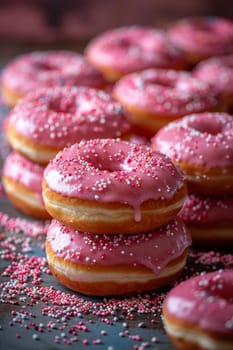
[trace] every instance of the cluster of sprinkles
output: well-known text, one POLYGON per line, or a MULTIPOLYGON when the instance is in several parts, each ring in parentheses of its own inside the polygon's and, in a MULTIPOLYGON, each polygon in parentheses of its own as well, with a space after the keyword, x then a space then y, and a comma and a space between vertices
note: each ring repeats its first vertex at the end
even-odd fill
MULTIPOLYGON (((148 348, 157 349, 156 345, 168 342, 161 325, 161 307, 166 294, 166 289, 159 292, 152 292, 125 298, 88 298, 72 292, 57 284, 52 277, 45 258, 44 247, 45 234, 47 230, 47 224, 40 223, 19 218, 10 217, 6 214, 0 213, 0 224, 1 228, 0 243, 1 272, 0 283, 0 308, 7 306, 8 310, 0 326, 0 331, 2 335, 10 330, 11 334, 15 334, 14 342, 22 342, 26 340, 39 342, 49 338, 50 343, 74 346, 89 346, 111 350, 116 349, 115 342, 121 342, 127 344, 128 348, 142 350, 148 348), (113 331, 115 335, 115 341, 112 340, 113 331)), ((210 271, 217 268, 233 268, 233 257, 231 253, 208 251, 193 250, 190 253, 188 264, 186 268, 185 279, 198 273, 198 271, 205 269, 210 271)))
POLYGON ((233 201, 231 197, 205 197, 198 195, 190 194, 186 198, 185 202, 181 211, 179 214, 182 219, 187 223, 210 223, 214 223, 218 221, 227 220, 228 216, 230 219, 233 206, 233 201))

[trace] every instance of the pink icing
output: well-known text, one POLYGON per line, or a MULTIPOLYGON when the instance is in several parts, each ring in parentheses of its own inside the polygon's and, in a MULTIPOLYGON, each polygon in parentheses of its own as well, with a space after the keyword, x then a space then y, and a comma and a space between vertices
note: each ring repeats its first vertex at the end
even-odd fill
POLYGON ((141 72, 127 75, 117 82, 112 93, 121 100, 128 104, 159 116, 182 116, 187 114, 200 112, 212 109, 219 104, 221 97, 219 90, 208 83, 195 78, 190 73, 172 70, 153 69, 149 69, 141 72))
POLYGON ((92 61, 98 63, 102 66, 106 65, 107 66, 113 67, 122 73, 127 73, 153 67, 164 68, 174 68, 178 65, 184 65, 185 60, 182 52, 173 43, 168 40, 165 33, 159 30, 147 27, 132 26, 113 29, 101 34, 89 43, 86 49, 86 56, 92 61))
POLYGON ((204 197, 197 195, 192 194, 187 196, 182 209, 179 213, 179 216, 185 221, 183 222, 196 225, 209 224, 220 224, 233 223, 233 197, 204 197))
POLYGON ((33 192, 37 195, 40 201, 42 201, 42 179, 43 175, 44 167, 41 166, 32 162, 18 153, 16 152, 11 152, 4 162, 3 171, 3 176, 7 177, 11 179, 15 182, 23 185, 33 192))
POLYGON ((165 305, 168 315, 173 316, 190 324, 195 324, 202 329, 211 332, 213 332, 220 336, 229 335, 232 339, 233 331, 233 270, 220 271, 215 272, 207 273, 190 279, 180 284, 171 290, 166 298, 165 305))
POLYGON ((190 235, 182 221, 176 220, 166 225, 161 227, 154 231, 139 234, 125 235, 120 234, 112 235, 99 235, 82 232, 72 229, 62 224, 54 219, 48 229, 47 240, 50 244, 52 249, 58 257, 81 265, 104 266, 115 266, 119 265, 140 266, 144 266, 153 271, 156 275, 160 274, 163 268, 170 262, 182 255, 185 249, 191 245, 191 240, 190 235))
POLYGON ((175 163, 182 162, 189 164, 204 166, 207 170, 216 167, 224 168, 227 167, 232 167, 233 161, 233 119, 231 115, 224 113, 203 113, 201 114, 195 114, 187 116, 179 120, 173 122, 161 129, 159 131, 152 139, 152 148, 161 152, 170 157, 175 163))
POLYGON ((127 118, 126 113, 120 103, 116 101, 108 94, 102 91, 85 87, 73 88, 63 87, 59 87, 54 89, 42 89, 28 95, 20 101, 10 114, 10 124, 22 135, 38 144, 50 146, 61 149, 65 146, 68 146, 83 139, 117 137, 129 131, 130 126, 127 118))
POLYGON ((148 146, 119 140, 109 139, 103 140, 97 139, 95 140, 83 141, 70 147, 60 152, 56 156, 45 169, 44 178, 48 186, 53 190, 66 196, 79 198, 92 201, 125 203, 131 205, 135 210, 137 220, 140 220, 140 205, 147 200, 171 199, 176 193, 180 189, 184 186, 183 174, 167 157, 159 153, 152 151, 148 146))
POLYGON ((226 55, 226 56, 210 58, 207 60, 203 61, 196 66, 193 72, 193 75, 198 78, 206 81, 218 87, 222 92, 225 95, 233 94, 233 55, 226 55))
POLYGON ((195 17, 191 18, 185 19, 180 20, 173 24, 168 32, 168 37, 178 46, 184 50, 188 52, 197 53, 201 55, 207 56, 211 56, 228 54, 233 53, 233 22, 229 19, 218 17, 195 17))
POLYGON ((43 52, 37 51, 17 57, 13 60, 3 69, 2 82, 8 88, 18 92, 23 95, 36 89, 41 88, 45 88, 59 86, 78 86, 101 87, 106 84, 102 75, 100 72, 99 72, 88 63, 83 56, 77 53, 66 51, 53 51, 43 52))

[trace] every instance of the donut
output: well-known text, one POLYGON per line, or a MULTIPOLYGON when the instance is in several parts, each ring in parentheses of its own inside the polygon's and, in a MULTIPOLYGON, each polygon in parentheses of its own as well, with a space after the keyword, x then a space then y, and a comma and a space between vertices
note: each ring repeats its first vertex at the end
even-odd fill
POLYGON ((149 68, 184 69, 186 65, 186 58, 182 51, 169 41, 164 32, 150 27, 136 26, 115 28, 100 34, 89 42, 85 50, 85 55, 88 61, 100 71, 102 72, 106 80, 110 82, 116 81, 124 75, 133 72, 149 68))
POLYGON ((189 279, 179 284, 168 293, 163 306, 163 321, 166 332, 177 349, 182 350, 196 349, 205 350, 231 350, 233 347, 233 305, 232 301, 233 293, 233 270, 220 270, 215 272, 205 273, 189 279))
POLYGON ((191 17, 178 20, 171 25, 167 32, 169 39, 185 52, 190 66, 194 65, 199 62, 210 57, 224 55, 233 53, 233 21, 227 18, 211 16, 199 16, 195 17, 191 17))
POLYGON ((198 243, 212 245, 232 244, 233 240, 233 200, 232 196, 227 197, 219 196, 203 196, 191 194, 186 197, 183 207, 179 213, 179 217, 183 220, 189 229, 194 243, 198 243))
POLYGON ((187 72, 181 71, 158 69, 149 69, 141 72, 129 74, 120 79, 115 85, 113 92, 114 97, 128 110, 132 125, 139 129, 144 130, 145 134, 152 135, 165 125, 174 120, 188 114, 209 111, 217 111, 222 110, 222 96, 218 89, 206 82, 197 79, 187 72))
POLYGON ((217 57, 210 58, 201 62, 196 66, 192 72, 194 76, 198 78, 206 81, 218 87, 225 99, 227 107, 231 109, 233 106, 233 53, 232 55, 228 55, 217 57))
POLYGON ((5 103, 10 107, 15 106, 19 99, 23 97, 27 94, 39 88, 49 88, 59 86, 86 86, 94 88, 101 88, 106 86, 106 82, 101 73, 98 71, 87 62, 83 56, 77 53, 68 51, 37 51, 18 56, 8 63, 3 69, 1 82, 2 96, 5 103))
POLYGON ((102 235, 92 234, 72 229, 62 224, 56 220, 52 220, 47 232, 46 247, 46 254, 49 267, 56 279, 62 284, 73 290, 84 294, 100 296, 117 295, 123 295, 145 291, 159 288, 168 284, 180 275, 185 265, 189 247, 191 243, 190 235, 182 221, 177 219, 155 230, 145 233, 126 235, 119 234, 113 235, 102 235))
POLYGON ((61 151, 57 155, 45 168, 42 186, 42 192, 46 208, 51 216, 65 224, 79 230, 97 234, 108 233, 135 233, 144 232, 166 223, 172 219, 182 207, 186 192, 186 188, 182 172, 165 156, 157 152, 151 151, 150 147, 140 144, 132 143, 118 139, 96 139, 92 140, 85 140, 61 151))
POLYGON ((208 195, 233 195, 233 116, 226 113, 201 113, 186 116, 169 124, 163 128, 152 138, 151 143, 152 149, 159 151, 170 157, 175 164, 181 168, 185 175, 189 193, 208 195))
POLYGON ((2 173, 2 178, 4 189, 8 198, 13 205, 15 207, 25 214, 29 215, 36 218, 43 219, 47 219, 51 217, 46 210, 43 203, 42 192, 42 182, 44 167, 41 166, 30 161, 26 158, 16 152, 11 152, 4 161, 2 173))
POLYGON ((84 139, 99 138, 111 138, 123 136, 129 132, 130 126, 127 115, 120 103, 116 101, 108 94, 102 91, 86 87, 58 87, 53 89, 46 89, 38 90, 21 99, 15 108, 11 111, 8 122, 6 132, 7 139, 12 148, 23 154, 24 156, 37 163, 45 165, 63 148, 84 139))

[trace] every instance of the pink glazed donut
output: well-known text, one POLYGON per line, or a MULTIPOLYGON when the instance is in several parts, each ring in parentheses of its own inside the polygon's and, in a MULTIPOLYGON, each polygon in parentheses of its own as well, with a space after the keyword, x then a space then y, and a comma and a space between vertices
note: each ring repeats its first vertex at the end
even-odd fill
POLYGON ((81 142, 63 150, 51 161, 45 169, 43 183, 43 196, 46 207, 51 216, 65 224, 79 230, 94 233, 135 233, 147 231, 168 222, 175 216, 182 206, 186 193, 186 188, 182 172, 165 156, 152 150, 147 146, 116 139, 96 139, 81 142))
POLYGON ((233 270, 221 270, 215 272, 205 273, 182 282, 170 291, 167 296, 163 308, 163 320, 166 332, 178 350, 184 350, 194 349, 207 350, 229 350, 233 349, 233 270))
POLYGON ((12 152, 6 159, 4 162, 3 167, 2 179, 5 191, 7 196, 13 205, 22 212, 33 217, 41 219, 46 219, 50 217, 44 206, 42 196, 42 182, 44 167, 43 167, 28 160, 18 153, 12 152))
POLYGON ((228 54, 233 54, 233 21, 225 18, 208 16, 210 17, 192 17, 179 20, 172 25, 168 31, 168 37, 180 48, 186 53, 188 62, 192 65, 210 57, 228 54))
POLYGON ((233 108, 233 54, 219 57, 210 58, 198 64, 193 71, 193 75, 198 78, 208 82, 218 87, 222 94, 226 102, 226 104, 229 108, 233 108))
POLYGON ((112 82, 116 81, 124 75, 133 72, 149 68, 184 69, 186 65, 185 56, 182 51, 175 46, 167 37, 165 33, 157 29, 148 27, 132 26, 127 27, 123 27, 110 30, 101 34, 90 42, 87 46, 85 52, 88 61, 100 70, 108 81, 112 82))
POLYGON ((156 289, 168 284, 178 276, 182 271, 185 265, 189 247, 191 243, 190 235, 182 221, 176 220, 155 230, 145 233, 126 235, 119 234, 113 235, 97 235, 78 231, 61 224, 54 219, 47 231, 46 248, 47 259, 50 268, 53 274, 58 281, 73 290, 89 295, 107 296, 110 295, 122 295, 156 289))
POLYGON ((191 233, 193 242, 210 245, 217 244, 232 244, 233 240, 233 196, 216 196, 208 197, 191 194, 186 197, 183 207, 179 213, 179 217, 185 222, 191 233))
POLYGON ((211 195, 233 195, 233 117, 225 113, 202 113, 187 116, 171 123, 160 130, 152 139, 152 148, 165 154, 171 158, 174 163, 182 169, 185 174, 190 194, 191 193, 211 195))
POLYGON ((40 88, 49 88, 59 86, 86 86, 94 88, 103 88, 107 85, 101 73, 88 63, 83 56, 77 53, 68 51, 49 51, 45 52, 41 51, 35 51, 17 57, 4 67, 2 77, 2 94, 4 102, 10 107, 15 106, 19 99, 23 97, 27 94, 40 88))
POLYGON ((108 94, 102 91, 84 87, 60 87, 52 89, 42 89, 28 95, 20 101, 16 107, 11 111, 6 131, 7 138, 11 147, 21 153, 26 157, 40 164, 46 164, 63 148, 84 139, 99 138, 112 138, 124 136, 129 132, 130 126, 126 113, 120 103, 116 101, 108 94))
POLYGON ((182 71, 155 69, 149 69, 141 72, 129 74, 124 77, 117 82, 113 90, 114 97, 128 110, 131 121, 134 127, 144 130, 145 134, 152 135, 163 126, 176 119, 188 114, 209 111, 217 111, 222 110, 222 96, 218 89, 208 83, 195 78, 189 73, 182 71))

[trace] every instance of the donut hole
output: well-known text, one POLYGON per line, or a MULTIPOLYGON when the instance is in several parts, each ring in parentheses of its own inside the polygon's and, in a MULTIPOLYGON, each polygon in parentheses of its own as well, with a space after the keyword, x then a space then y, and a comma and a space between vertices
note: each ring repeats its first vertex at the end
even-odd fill
POLYGON ((136 171, 141 164, 138 158, 134 155, 135 156, 124 154, 126 153, 120 150, 114 153, 104 152, 100 150, 96 152, 91 151, 82 155, 82 157, 87 164, 87 166, 98 171, 112 173, 116 173, 122 174, 128 172, 136 171))
POLYGON ((147 80, 146 84, 149 85, 153 85, 166 88, 172 89, 176 88, 175 87, 174 83, 168 80, 165 81, 165 80, 159 77, 156 80, 150 79, 147 80))
POLYGON ((118 163, 114 156, 110 158, 108 152, 103 152, 103 153, 100 151, 92 152, 92 150, 87 150, 89 151, 85 153, 81 153, 81 157, 83 165, 86 169, 86 170, 93 171, 110 172, 114 172, 118 170, 119 170, 119 161, 118 163))
POLYGON ((40 61, 34 61, 33 64, 34 69, 38 70, 39 71, 53 71, 58 69, 57 66, 56 66, 50 62, 40 61))
POLYGON ((136 46, 135 45, 133 38, 129 37, 115 36, 117 37, 113 38, 107 43, 105 45, 112 50, 129 50, 132 46, 136 46))
POLYGON ((95 168, 96 168, 101 171, 111 173, 117 172, 121 170, 120 165, 115 162, 111 164, 108 164, 110 163, 104 160, 106 159, 99 159, 101 160, 95 163, 97 164, 93 164, 95 168))
POLYGON ((147 69, 141 76, 141 82, 142 80, 144 86, 154 88, 152 87, 159 88, 165 88, 165 95, 167 90, 176 90, 178 94, 179 93, 181 92, 185 95, 190 89, 190 85, 194 85, 194 89, 197 82, 198 80, 191 77, 185 72, 179 73, 179 75, 176 71, 172 70, 165 70, 163 69, 159 70, 147 69))
POLYGON ((118 42, 118 43, 122 48, 126 48, 131 47, 133 43, 131 42, 133 41, 128 38, 120 38, 118 42))
POLYGON ((199 121, 193 121, 189 126, 199 132, 199 133, 212 135, 214 136, 219 134, 223 132, 223 125, 210 120, 204 120, 204 118, 201 122, 199 121))
POLYGON ((46 104, 47 105, 47 109, 51 112, 53 112, 57 114, 75 114, 77 110, 75 99, 70 96, 66 98, 62 98, 61 96, 54 96, 53 98, 47 99, 47 95, 46 94, 40 96, 40 100, 46 104))

